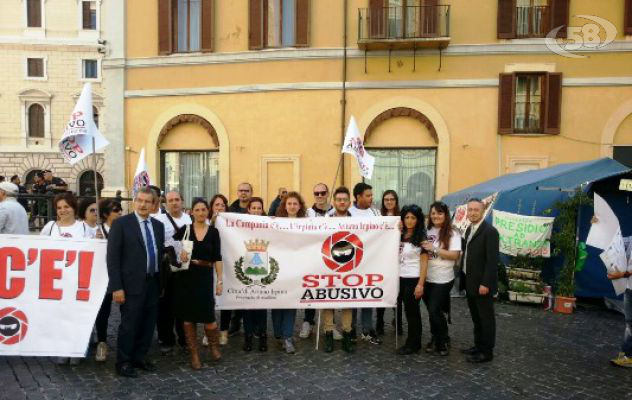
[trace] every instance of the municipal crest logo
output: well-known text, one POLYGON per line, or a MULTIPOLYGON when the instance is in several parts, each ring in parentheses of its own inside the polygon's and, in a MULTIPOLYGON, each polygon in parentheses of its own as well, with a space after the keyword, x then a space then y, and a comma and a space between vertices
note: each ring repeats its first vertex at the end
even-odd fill
POLYGON ((267 250, 270 242, 258 239, 243 242, 246 248, 246 254, 236 261, 234 266, 236 278, 245 285, 250 286, 254 285, 265 286, 274 282, 278 276, 279 268, 278 262, 273 258, 269 256, 267 250))

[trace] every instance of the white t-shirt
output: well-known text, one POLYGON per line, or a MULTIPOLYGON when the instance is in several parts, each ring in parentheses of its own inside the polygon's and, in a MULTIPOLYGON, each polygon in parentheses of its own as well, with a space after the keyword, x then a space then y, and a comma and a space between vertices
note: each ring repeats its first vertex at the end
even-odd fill
POLYGON ((358 209, 354 203, 349 209, 349 213, 350 213, 352 217, 366 217, 381 216, 380 211, 372 207, 370 207, 366 209, 358 209))
POLYGON ((74 225, 60 227, 56 221, 49 221, 41 231, 40 235, 44 236, 48 236, 56 238, 94 238, 96 237, 94 229, 90 227, 82 221, 75 221, 74 225))
MULTIPOLYGON (((165 241, 170 240, 176 232, 175 228, 169 219, 168 214, 165 213, 161 214, 155 214, 151 216, 163 223, 165 232, 165 241)), ((189 225, 193 223, 192 222, 190 215, 183 212, 179 218, 174 218, 172 217, 178 228, 180 228, 185 225, 189 225)))
POLYGON ((420 259, 422 248, 414 245, 408 242, 400 242, 399 256, 400 270, 399 276, 405 278, 419 278, 420 270, 420 259))
MULTIPOLYGON (((455 260, 451 260, 443 259, 437 256, 430 255, 426 281, 433 283, 447 283, 451 281, 455 278, 454 271, 455 260)), ((459 233, 453 229, 451 233, 449 248, 443 250, 456 251, 461 251, 461 238, 459 233)), ((441 245, 439 239, 439 229, 433 226, 427 233, 427 240, 432 242, 435 249, 440 249, 441 245)))

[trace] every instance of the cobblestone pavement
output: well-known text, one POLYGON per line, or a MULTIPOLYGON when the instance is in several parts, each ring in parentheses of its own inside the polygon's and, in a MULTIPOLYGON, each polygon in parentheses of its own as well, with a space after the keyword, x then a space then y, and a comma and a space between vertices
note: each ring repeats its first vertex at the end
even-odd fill
MULTIPOLYGON (((496 306, 498 334, 496 357, 492 363, 481 365, 469 365, 457 349, 471 345, 471 323, 464 299, 456 299, 453 303, 453 323, 450 327, 454 351, 446 358, 426 354, 399 356, 394 353, 395 339, 393 328, 388 324, 383 344, 378 346, 363 342, 358 344, 356 354, 348 355, 341 351, 339 341, 334 354, 314 350, 315 338, 297 339, 297 354, 292 356, 279 352, 273 340, 267 353, 252 352, 247 354, 241 350, 243 336, 232 337, 224 349, 224 359, 218 363, 209 362, 203 370, 194 372, 189 369, 187 355, 182 350, 172 356, 160 356, 156 346, 151 350, 159 369, 157 373, 142 373, 138 379, 119 378, 114 372, 114 356, 104 364, 95 363, 91 349, 90 357, 78 366, 56 366, 47 358, 0 357, 0 399, 253 399, 424 399, 632 399, 632 370, 611 367, 609 361, 618 351, 623 332, 623 316, 599 309, 581 309, 571 317, 547 313, 538 308, 500 303, 496 306)), ((108 344, 114 349, 118 314, 113 313, 108 344)), ((427 316, 424 309, 424 343, 429 339, 427 316)), ((392 315, 389 309, 385 315, 388 323, 392 315)), ((296 325, 297 330, 303 318, 298 317, 296 325)), ((208 360, 208 354, 205 349, 201 355, 208 360)))

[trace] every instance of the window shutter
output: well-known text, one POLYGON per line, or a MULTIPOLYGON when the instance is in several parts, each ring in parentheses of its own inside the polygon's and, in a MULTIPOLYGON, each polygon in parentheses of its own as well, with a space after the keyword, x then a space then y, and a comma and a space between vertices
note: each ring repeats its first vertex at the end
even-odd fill
POLYGON ((91 29, 91 25, 90 10, 91 12, 90 2, 84 1, 82 3, 82 25, 83 29, 91 29))
POLYGON ((369 9, 369 20, 370 38, 384 38, 386 30, 385 29, 386 24, 387 10, 384 5, 384 0, 370 0, 369 9))
POLYGON ((305 47, 309 46, 309 7, 310 3, 309 0, 296 0, 296 19, 295 23, 296 31, 295 42, 296 40, 295 46, 300 47, 305 47))
POLYGON ((511 73, 501 73, 499 79, 498 119, 498 132, 501 134, 508 134, 513 133, 513 129, 515 93, 515 74, 511 73))
POLYGON ((562 73, 547 73, 545 81, 545 89, 546 97, 545 110, 544 133, 547 134, 559 134, 561 130, 561 113, 562 79, 562 73))
POLYGON ((38 104, 34 104, 29 107, 28 117, 29 123, 29 127, 28 136, 35 138, 44 138, 44 110, 42 106, 38 104))
POLYGON ((201 52, 211 52, 213 49, 213 5, 213 0, 202 0, 201 9, 201 52))
POLYGON ((173 48, 171 16, 171 0, 158 0, 158 35, 159 55, 165 55, 173 53, 173 48))
POLYGON ((420 7, 420 13, 421 13, 419 21, 421 21, 422 25, 421 37, 437 37, 438 13, 438 0, 424 0, 423 7, 420 7))
POLYGON ((254 50, 263 48, 263 24, 262 26, 263 18, 263 0, 249 0, 249 49, 254 50))
POLYGON ((564 27, 558 31, 557 38, 567 38, 567 29, 569 21, 570 0, 550 0, 551 22, 551 29, 554 29, 560 26, 564 27))
POLYGON ((624 34, 627 35, 632 35, 632 0, 626 0, 625 4, 624 15, 624 34))
POLYGON ((516 0, 499 0, 498 3, 497 28, 497 37, 500 39, 511 39, 516 37, 516 0))
POLYGON ((41 0, 27 0, 27 23, 28 27, 42 27, 41 8, 41 0))

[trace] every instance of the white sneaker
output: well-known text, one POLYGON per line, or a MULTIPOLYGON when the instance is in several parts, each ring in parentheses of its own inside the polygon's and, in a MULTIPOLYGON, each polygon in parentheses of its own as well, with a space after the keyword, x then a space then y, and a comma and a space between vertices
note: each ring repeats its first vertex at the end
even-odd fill
POLYGON ((220 331, 219 338, 219 344, 223 346, 223 345, 227 345, 228 341, 228 331, 220 331))
POLYGON ((105 362, 107 358, 108 348, 106 343, 104 342, 99 342, 97 345, 95 359, 98 362, 105 362))
POLYGON ((306 322, 303 322, 299 335, 300 338, 304 339, 309 338, 310 334, 311 334, 312 328, 311 324, 309 322, 305 321, 306 322))
POLYGON ((333 336, 334 340, 339 341, 343 339, 343 335, 335 328, 333 330, 333 336))
POLYGON ((283 346, 287 354, 294 354, 295 352, 295 348, 293 344, 292 338, 288 338, 284 340, 283 346))
POLYGON ((206 335, 204 335, 202 341, 202 345, 204 346, 208 346, 208 337, 207 339, 206 335))

